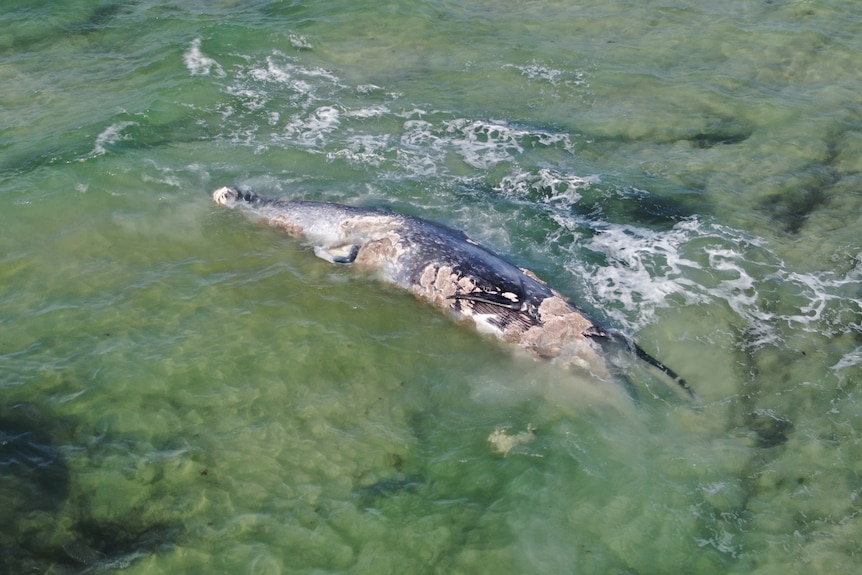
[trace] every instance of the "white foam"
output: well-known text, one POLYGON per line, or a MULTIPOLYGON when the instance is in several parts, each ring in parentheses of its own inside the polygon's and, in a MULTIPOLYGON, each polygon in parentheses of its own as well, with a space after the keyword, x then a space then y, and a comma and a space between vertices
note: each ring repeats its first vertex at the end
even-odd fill
MULTIPOLYGON (((257 62, 250 57, 248 64, 237 68, 229 84, 223 90, 238 102, 226 101, 221 108, 224 137, 234 143, 253 147, 256 152, 262 152, 274 145, 286 147, 298 146, 323 152, 333 141, 337 141, 343 118, 369 119, 386 115, 390 112, 384 105, 372 105, 353 108, 339 103, 349 91, 336 75, 322 68, 304 66, 300 60, 277 51, 273 52, 257 62)), ((363 157, 373 163, 379 160, 373 155, 352 154, 350 161, 361 162, 363 157)), ((342 154, 348 155, 351 150, 349 145, 342 154)))
POLYGON ((265 92, 251 89, 231 86, 225 91, 229 94, 236 97, 242 104, 244 109, 252 111, 261 111, 266 109, 269 103, 269 99, 265 92))
MULTIPOLYGON (((435 133, 435 126, 431 122, 421 119, 408 119, 403 124, 396 152, 396 164, 404 173, 420 177, 426 177, 438 175, 440 167, 445 163, 446 151, 446 140, 435 133)), ((414 110, 405 115, 409 118, 426 113, 418 110, 414 110)), ((397 114, 402 117, 406 114, 397 114)))
MULTIPOLYGON (((246 72, 240 74, 240 78, 248 78, 258 83, 268 84, 272 83, 285 87, 298 94, 311 96, 314 92, 314 85, 306 79, 305 70, 287 61, 276 61, 275 57, 271 56, 266 59, 265 66, 253 67, 246 72)), ((254 91, 266 94, 266 92, 254 87, 254 91)), ((242 90, 250 90, 248 86, 243 86, 242 90)))
MULTIPOLYGON (((336 75, 324 69, 303 66, 294 59, 275 50, 261 63, 252 63, 246 68, 237 70, 235 79, 225 92, 238 97, 243 103, 246 110, 266 112, 266 121, 272 125, 273 112, 278 113, 287 106, 307 111, 327 101, 333 102, 337 99, 332 96, 344 89, 336 75)), ((254 119, 245 117, 245 124, 254 119)))
POLYGON ((341 113, 335 106, 321 106, 307 115, 303 114, 294 114, 284 129, 282 137, 296 144, 308 147, 316 147, 323 146, 326 142, 327 136, 337 128, 341 120, 341 113))
POLYGON ((184 181, 170 170, 166 168, 161 168, 158 176, 152 176, 148 174, 142 174, 141 179, 143 182, 169 186, 179 189, 182 189, 184 185, 184 181))
POLYGON ((327 158, 331 160, 336 159, 343 159, 352 164, 363 165, 370 165, 378 168, 386 159, 386 151, 389 147, 389 137, 385 135, 381 136, 367 135, 355 135, 349 139, 347 147, 336 151, 327 153, 327 158))
POLYGON ((849 368, 854 368, 862 365, 862 347, 858 347, 853 351, 844 355, 831 369, 837 373, 849 368))
POLYGON ((853 329, 862 332, 862 303, 857 299, 847 297, 848 293, 862 293, 862 280, 852 271, 843 277, 828 273, 814 274, 804 274, 796 272, 783 273, 783 280, 795 285, 799 293, 803 295, 803 301, 799 306, 799 313, 786 316, 786 321, 802 326, 825 324, 837 330, 853 329), (835 312, 835 306, 846 309, 846 313, 835 312), (851 317, 855 319, 848 325, 846 320, 851 317), (843 305, 850 303, 850 307, 843 305))
POLYGON ((383 88, 374 84, 364 84, 356 87, 357 92, 361 94, 370 94, 374 92, 378 92, 383 90, 383 88))
POLYGON ((527 66, 516 66, 524 75, 531 79, 540 79, 545 80, 553 84, 557 83, 564 73, 562 70, 555 69, 534 63, 527 66))
POLYGON ((432 148, 439 148, 442 142, 441 138, 434 134, 434 126, 430 122, 423 120, 409 120, 403 123, 403 132, 400 139, 401 143, 404 147, 416 150, 432 148))
POLYGON ((390 111, 385 105, 376 105, 354 109, 349 109, 344 113, 345 117, 368 119, 366 118, 378 118, 387 115, 390 111))
POLYGON ((226 74, 222 67, 213 59, 203 54, 201 50, 201 39, 196 37, 192 42, 188 50, 184 53, 183 58, 185 64, 191 75, 198 75, 207 76, 212 74, 222 79, 226 74))
POLYGON ((461 118, 443 122, 443 128, 448 137, 448 145, 455 149, 465 163, 477 169, 488 169, 501 162, 512 161, 515 155, 524 152, 520 139, 525 135, 524 131, 513 128, 503 123, 489 122, 461 118))
POLYGON ((123 130, 138 123, 129 121, 123 121, 112 124, 100 133, 96 138, 94 148, 89 157, 100 156, 107 153, 106 147, 128 139, 128 135, 123 134, 123 130))
POLYGON ((709 539, 697 538, 695 540, 699 547, 712 547, 720 552, 736 558, 739 552, 733 542, 734 534, 728 532, 723 530, 718 530, 712 529, 712 535, 709 539))
MULTIPOLYGON (((572 153, 574 148, 568 134, 513 126, 506 122, 454 117, 447 111, 428 111, 418 108, 393 110, 390 104, 401 96, 386 92, 379 86, 367 83, 350 88, 328 69, 305 66, 296 58, 274 50, 260 62, 250 60, 247 66, 238 68, 234 80, 224 90, 239 101, 240 106, 227 102, 222 109, 223 119, 231 119, 237 125, 235 134, 227 136, 233 141, 265 149, 272 145, 318 148, 332 158, 343 158, 358 165, 366 161, 371 168, 380 166, 382 157, 395 158, 395 165, 409 176, 438 175, 446 170, 453 154, 474 168, 488 169, 502 162, 513 162, 527 147, 560 146, 572 153), (363 153, 359 148, 368 148, 371 134, 362 134, 363 127, 352 123, 346 128, 345 119, 404 118, 402 135, 391 134, 385 141, 385 150, 374 141, 374 153, 363 153), (359 95, 361 100, 383 96, 388 102, 352 105, 359 95), (349 144, 335 151, 328 149, 346 139, 349 144), (280 129, 267 134, 259 129, 266 126, 280 129)), ((195 41, 188 53, 190 69, 198 72, 209 69, 211 63, 200 51, 200 42, 195 41)))
MULTIPOLYGON (((641 318, 633 328, 651 319, 655 310, 668 305, 669 298, 673 295, 679 295, 689 304, 699 303, 705 299, 686 276, 686 269, 699 269, 701 265, 683 256, 679 248, 690 238, 691 224, 682 224, 667 232, 661 232, 629 225, 616 225, 604 224, 601 230, 584 244, 585 248, 606 255, 606 263, 588 267, 591 286, 598 301, 611 301, 622 305, 627 314, 617 316, 616 320, 625 320, 629 317, 641 318)), ((579 262, 573 265, 579 274, 583 271, 583 265, 579 262)))
POLYGON ((290 42, 293 47, 299 49, 312 49, 313 47, 309 40, 308 40, 306 36, 297 34, 290 34, 289 37, 290 42))
POLYGON ((586 72, 582 70, 569 71, 557 69, 547 65, 539 63, 534 60, 531 64, 519 66, 515 65, 506 65, 503 67, 511 67, 520 71, 522 75, 533 81, 544 81, 550 83, 553 87, 562 84, 572 87, 584 87, 589 85, 586 72))
MULTIPOLYGON (((311 79, 318 79, 320 86, 328 85, 341 86, 340 79, 330 71, 319 67, 305 67, 297 60, 277 51, 275 51, 265 59, 265 67, 253 66, 248 73, 250 77, 260 81, 285 85, 292 88, 299 78, 307 82, 311 79)), ((299 85, 303 87, 311 86, 311 84, 305 83, 299 85)), ((309 91, 302 88, 298 91, 309 91)))
POLYGON ((582 199, 581 191, 601 182, 599 175, 581 176, 571 173, 565 173, 548 168, 541 168, 535 173, 524 171, 503 177, 499 185, 501 191, 505 194, 517 197, 529 197, 533 195, 539 195, 544 202, 557 203, 567 208, 575 204, 582 199))
MULTIPOLYGON (((594 304, 628 330, 635 332, 654 320, 656 310, 672 306, 707 304, 720 301, 746 322, 746 345, 756 348, 768 344, 780 344, 791 330, 803 330, 830 336, 861 330, 862 302, 848 295, 862 290, 862 280, 853 272, 841 277, 828 273, 799 273, 770 250, 766 241, 737 230, 692 218, 678 223, 669 230, 654 230, 629 224, 590 221, 550 205, 552 215, 562 226, 587 239, 572 245, 570 262, 565 266, 577 277, 581 277, 594 304), (584 255, 583 250, 603 255, 601 262, 584 255)), ((847 356, 833 368, 837 371, 858 363, 862 354, 854 353, 847 356)))

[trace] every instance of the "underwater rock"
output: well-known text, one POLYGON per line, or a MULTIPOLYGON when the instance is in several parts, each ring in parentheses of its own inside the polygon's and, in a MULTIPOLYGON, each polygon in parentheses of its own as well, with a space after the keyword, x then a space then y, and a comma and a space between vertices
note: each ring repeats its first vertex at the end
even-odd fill
POLYGON ((488 441, 491 445, 493 451, 503 455, 504 457, 508 455, 512 449, 521 445, 525 445, 531 443, 535 438, 535 432, 537 428, 532 424, 528 424, 526 430, 512 435, 508 434, 505 427, 499 426, 489 435, 488 441))

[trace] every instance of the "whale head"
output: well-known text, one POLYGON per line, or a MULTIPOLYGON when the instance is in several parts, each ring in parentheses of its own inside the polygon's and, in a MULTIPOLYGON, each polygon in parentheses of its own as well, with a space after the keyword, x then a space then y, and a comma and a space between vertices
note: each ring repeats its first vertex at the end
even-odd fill
POLYGON ((213 199, 217 204, 232 207, 241 196, 240 192, 235 188, 228 186, 220 187, 211 194, 213 199))

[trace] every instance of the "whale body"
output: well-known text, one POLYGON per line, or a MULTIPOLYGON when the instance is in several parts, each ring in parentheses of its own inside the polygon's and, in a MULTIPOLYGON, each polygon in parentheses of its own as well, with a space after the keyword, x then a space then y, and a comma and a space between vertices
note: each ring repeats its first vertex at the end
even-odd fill
POLYGON ((614 371, 602 349, 603 345, 622 344, 631 349, 637 356, 665 373, 693 397, 693 392, 684 380, 633 342, 600 326, 579 308, 528 270, 513 265, 460 232, 421 218, 334 203, 270 199, 229 187, 220 187, 211 195, 218 205, 240 208, 253 218, 282 229, 292 236, 304 240, 313 247, 315 255, 330 262, 351 265, 411 292, 421 300, 449 312, 457 318, 474 324, 478 330, 520 347, 535 357, 555 362, 564 367, 582 369, 601 379, 611 379, 614 371))

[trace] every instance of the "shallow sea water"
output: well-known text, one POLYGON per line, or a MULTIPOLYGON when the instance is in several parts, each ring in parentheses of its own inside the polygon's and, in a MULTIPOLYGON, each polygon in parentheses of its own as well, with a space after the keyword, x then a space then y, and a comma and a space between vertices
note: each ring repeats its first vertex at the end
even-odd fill
POLYGON ((862 358, 862 6, 852 1, 625 2, 496 1, 363 3, 86 1, 57 3, 5 2, 0 11, 0 566, 9 573, 66 573, 118 569, 136 573, 855 573, 862 554, 862 409, 858 388, 862 358), (233 182, 261 193, 388 208, 448 224, 543 278, 607 324, 624 331, 688 379, 702 399, 695 409, 635 361, 626 370, 637 394, 526 359, 386 285, 315 258, 307 247, 213 205, 208 193, 233 182), (486 440, 498 428, 513 436, 535 425, 535 438, 503 458, 486 440))

